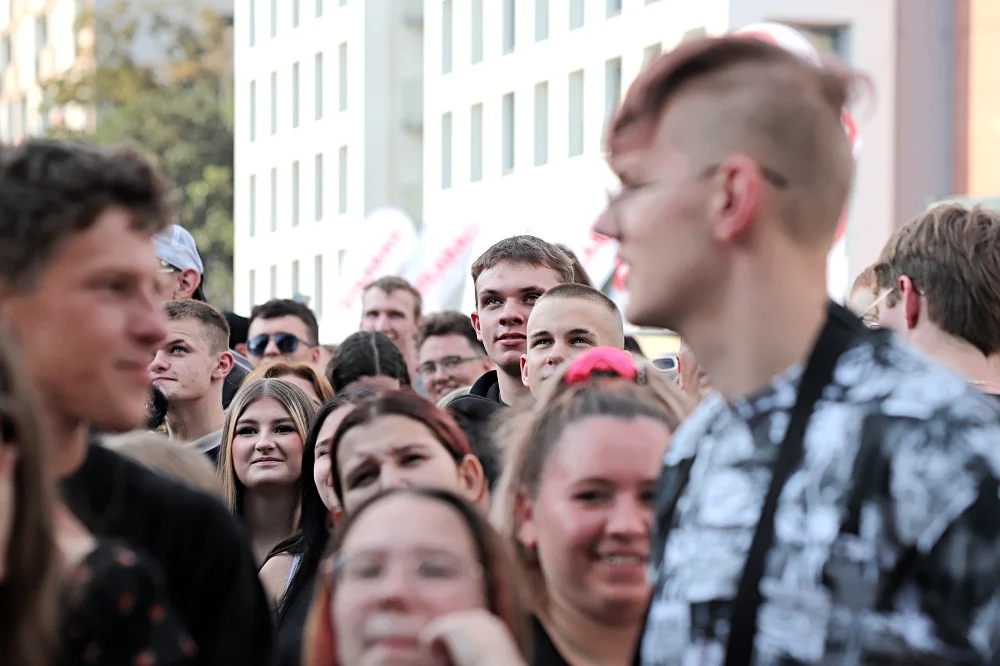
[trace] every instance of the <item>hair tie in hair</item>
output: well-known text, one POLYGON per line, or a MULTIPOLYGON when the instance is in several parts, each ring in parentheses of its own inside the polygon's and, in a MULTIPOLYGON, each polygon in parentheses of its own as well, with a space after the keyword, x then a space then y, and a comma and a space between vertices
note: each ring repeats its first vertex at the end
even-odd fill
POLYGON ((613 347, 600 347, 587 351, 571 362, 564 375, 562 380, 565 385, 573 385, 587 383, 596 375, 613 375, 638 384, 645 384, 645 373, 643 368, 639 367, 629 353, 613 347))

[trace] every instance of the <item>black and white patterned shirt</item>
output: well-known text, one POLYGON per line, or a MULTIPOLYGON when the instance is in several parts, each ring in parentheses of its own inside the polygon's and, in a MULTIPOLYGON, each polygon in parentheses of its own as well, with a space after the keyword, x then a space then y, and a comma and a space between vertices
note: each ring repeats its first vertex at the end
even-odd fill
MULTIPOLYGON (((774 536, 762 579, 753 664, 767 666, 791 664, 852 665, 897 664, 986 664, 1000 657, 1000 405, 889 336, 859 340, 839 360, 808 425, 803 441, 804 459, 785 484, 776 510, 774 536), (857 469, 859 450, 866 453, 857 469)), ((670 526, 658 525, 653 552, 668 533, 662 560, 652 562, 654 593, 642 645, 643 665, 710 666, 724 664, 732 605, 771 477, 771 469, 790 419, 803 369, 794 367, 751 398, 727 403, 718 395, 709 396, 674 435, 661 481, 667 489, 680 461, 695 456, 687 485, 679 498, 661 497, 657 509, 659 523, 668 505, 678 499, 670 526)))

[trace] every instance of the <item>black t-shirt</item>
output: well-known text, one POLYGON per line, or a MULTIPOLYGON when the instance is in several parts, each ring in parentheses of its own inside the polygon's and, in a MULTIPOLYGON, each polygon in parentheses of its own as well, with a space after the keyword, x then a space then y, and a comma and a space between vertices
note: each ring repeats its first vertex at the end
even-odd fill
POLYGON ((242 531, 228 510, 218 500, 151 471, 93 442, 83 466, 62 484, 67 505, 98 539, 119 539, 146 552, 159 562, 165 577, 169 600, 198 647, 196 663, 206 666, 270 666, 274 641, 269 604, 257 577, 257 569, 242 531))

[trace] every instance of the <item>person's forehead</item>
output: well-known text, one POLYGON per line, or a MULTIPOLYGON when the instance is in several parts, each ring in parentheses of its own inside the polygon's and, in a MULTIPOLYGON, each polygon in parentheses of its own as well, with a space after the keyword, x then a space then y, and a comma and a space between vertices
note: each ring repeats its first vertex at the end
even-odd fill
POLYGON ((470 342, 465 336, 453 333, 442 335, 437 335, 426 338, 418 351, 419 355, 422 359, 428 359, 439 356, 444 356, 452 354, 456 354, 460 355, 469 352, 472 348, 470 342))
POLYGON ((364 309, 369 310, 376 309, 408 311, 412 312, 415 305, 415 301, 413 295, 404 289, 395 289, 390 294, 378 288, 371 288, 363 295, 363 305, 364 309))
POLYGON ((132 228, 132 215, 124 209, 113 207, 104 211, 88 229, 70 236, 60 246, 50 266, 74 274, 87 274, 99 271, 120 270, 149 273, 157 272, 160 265, 155 253, 152 240, 152 232, 132 228))
POLYGON ((249 337, 264 333, 270 333, 287 332, 302 336, 307 330, 307 326, 300 318, 294 315, 285 315, 266 319, 261 317, 254 319, 249 328, 249 337))
POLYGON ((289 418, 288 410, 285 407, 278 399, 271 397, 261 397, 246 407, 240 418, 243 419, 268 418, 278 419, 289 418))
POLYGON ((477 280, 477 289, 480 293, 484 291, 513 292, 532 286, 539 286, 547 289, 562 282, 555 269, 540 265, 502 261, 484 271, 477 280))
POLYGON ((543 299, 533 308, 528 320, 528 334, 543 329, 554 334, 581 328, 588 328, 597 331, 602 331, 614 325, 616 315, 602 304, 589 299, 556 297, 543 299))
POLYGON ((208 334, 207 327, 197 320, 189 318, 168 320, 166 325, 167 335, 164 341, 166 343, 174 340, 181 339, 202 347, 208 334))
POLYGON ((473 539, 462 519, 455 510, 439 501, 427 498, 404 495, 384 499, 364 513, 345 537, 343 547, 344 552, 366 549, 376 549, 381 552, 426 550, 437 550, 465 554, 472 553, 473 539), (392 527, 394 538, 387 542, 385 537, 387 525, 392 527), (434 523, 434 529, 425 529, 428 523, 434 523))

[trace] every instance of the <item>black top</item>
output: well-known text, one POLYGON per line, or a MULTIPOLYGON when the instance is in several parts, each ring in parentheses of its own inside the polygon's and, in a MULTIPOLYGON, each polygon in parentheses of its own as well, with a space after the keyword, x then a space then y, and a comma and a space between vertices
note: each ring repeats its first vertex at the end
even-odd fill
POLYGON ((270 666, 274 639, 269 605, 257 576, 257 569, 241 528, 220 501, 151 471, 93 442, 81 468, 63 483, 63 493, 68 506, 98 540, 120 539, 156 559, 163 573, 170 601, 198 647, 196 663, 206 666, 270 666))
POLYGON ((252 363, 246 358, 233 350, 229 349, 234 359, 234 364, 226 378, 223 387, 223 409, 227 409, 229 405, 245 379, 254 369, 252 363))
POLYGON ((483 374, 473 385, 468 394, 458 396, 452 400, 447 409, 450 411, 459 413, 474 421, 487 421, 497 412, 507 406, 501 401, 497 371, 493 370, 483 374))
POLYGON ((88 555, 68 576, 64 599, 67 612, 63 619, 61 666, 117 666, 121 664, 145 664, 161 666, 188 666, 196 663, 197 647, 169 602, 159 565, 149 557, 119 542, 104 542, 88 555))
MULTIPOLYGON (((570 666, 569 662, 560 653, 537 616, 532 616, 532 649, 531 662, 532 666, 570 666)), ((640 666, 639 653, 637 649, 633 661, 634 666, 640 666)))
POLYGON ((312 603, 316 578, 315 574, 301 590, 293 598, 288 601, 279 618, 276 643, 275 666, 302 666, 302 645, 305 628, 312 603))

